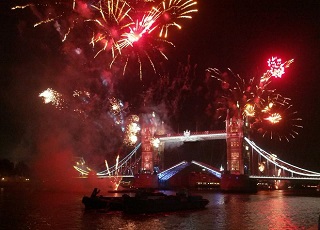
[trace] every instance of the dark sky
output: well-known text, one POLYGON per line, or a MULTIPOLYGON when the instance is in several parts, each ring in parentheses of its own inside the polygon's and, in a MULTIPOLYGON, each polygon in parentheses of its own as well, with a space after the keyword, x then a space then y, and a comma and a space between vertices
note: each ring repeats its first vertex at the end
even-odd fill
MULTIPOLYGON (((320 37, 320 2, 316 0, 297 1, 293 0, 250 0, 228 0, 224 1, 208 0, 199 0, 198 5, 199 12, 194 15, 193 19, 184 21, 182 30, 174 31, 169 39, 173 41, 176 47, 169 59, 172 64, 186 60, 186 56, 190 54, 193 63, 197 63, 200 74, 208 67, 215 67, 223 70, 229 67, 235 72, 241 75, 249 75, 259 70, 266 68, 266 61, 272 56, 277 56, 285 60, 296 59, 287 72, 275 85, 280 94, 292 98, 292 103, 303 120, 303 128, 295 139, 288 142, 276 143, 268 142, 266 149, 275 152, 286 160, 291 161, 299 166, 320 172, 320 133, 318 129, 320 125, 320 101, 319 97, 320 51, 319 47, 320 37)), ((60 111, 54 111, 46 108, 38 98, 39 92, 48 87, 58 87, 65 84, 72 85, 78 83, 85 71, 79 71, 74 75, 75 68, 63 66, 66 60, 62 52, 68 52, 59 46, 56 32, 49 23, 40 28, 32 28, 34 17, 31 12, 26 10, 13 11, 9 8, 14 5, 14 1, 5 0, 0 2, 1 34, 0 52, 1 62, 1 83, 0 102, 1 110, 0 157, 10 157, 14 160, 27 160, 42 148, 39 140, 47 141, 48 135, 42 135, 41 130, 49 128, 53 135, 62 136, 55 124, 59 120, 59 127, 65 127, 62 137, 69 137, 67 128, 74 128, 75 124, 70 124, 67 119, 61 122, 60 111), (62 77, 64 72, 68 77, 62 77)), ((78 128, 80 132, 91 133, 91 130, 78 128)), ((76 66, 81 66, 82 60, 77 60, 76 66)), ((82 61, 87 65, 91 64, 87 61, 82 61)), ((50 146, 56 143, 52 141, 50 146)))

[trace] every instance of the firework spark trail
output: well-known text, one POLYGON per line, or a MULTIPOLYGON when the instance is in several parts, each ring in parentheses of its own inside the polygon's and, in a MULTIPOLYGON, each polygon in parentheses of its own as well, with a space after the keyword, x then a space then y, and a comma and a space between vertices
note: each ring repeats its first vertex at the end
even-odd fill
POLYGON ((217 109, 218 113, 222 113, 226 114, 227 109, 234 113, 240 110, 241 115, 249 122, 251 131, 257 131, 265 136, 269 132, 271 140, 274 136, 278 136, 279 140, 283 138, 288 139, 288 134, 284 134, 286 131, 293 139, 298 133, 295 128, 301 128, 303 127, 296 123, 302 120, 293 116, 297 114, 291 110, 290 98, 285 97, 278 93, 277 93, 275 89, 269 89, 273 77, 276 78, 280 78, 284 72, 285 69, 288 68, 293 61, 293 59, 282 63, 280 58, 272 57, 268 62, 269 69, 259 78, 252 78, 248 81, 233 73, 229 68, 227 73, 223 73, 214 68, 208 68, 207 70, 211 75, 215 79, 221 83, 221 93, 217 109))
POLYGON ((154 25, 160 14, 158 10, 153 9, 149 12, 148 11, 147 15, 143 15, 142 19, 140 20, 136 20, 133 27, 131 26, 127 27, 129 28, 129 32, 125 32, 120 36, 124 38, 119 40, 119 45, 121 49, 125 48, 129 46, 133 46, 133 42, 138 42, 141 37, 146 33, 150 34, 157 26, 154 25))
POLYGON ((196 8, 197 2, 190 0, 172 0, 156 1, 149 4, 141 4, 120 0, 104 0, 90 1, 62 0, 49 4, 34 0, 34 3, 12 7, 12 10, 31 8, 34 14, 38 17, 39 21, 34 24, 35 27, 49 23, 54 23, 54 27, 59 33, 61 37, 61 41, 65 42, 76 27, 81 29, 85 32, 91 32, 91 38, 77 36, 78 39, 87 40, 94 50, 95 53, 94 58, 103 52, 107 52, 107 60, 109 68, 116 63, 123 66, 123 74, 125 73, 129 59, 135 59, 139 64, 139 70, 140 78, 142 78, 142 55, 146 56, 155 72, 156 70, 152 57, 156 55, 166 59, 163 49, 161 45, 174 45, 165 39, 168 37, 169 27, 182 28, 178 21, 186 19, 191 19, 193 14, 198 11, 196 8), (161 36, 164 39, 154 39, 161 36), (133 8, 130 4, 134 4, 133 8), (142 43, 137 45, 134 43, 142 43), (143 5, 142 9, 140 5, 143 5))
POLYGON ((107 160, 105 160, 105 163, 107 170, 109 177, 111 174, 108 164, 107 160))
POLYGON ((56 1, 52 3, 48 3, 39 1, 34 1, 34 3, 27 4, 22 6, 16 6, 11 8, 12 10, 29 8, 38 19, 39 21, 35 22, 33 26, 37 27, 43 24, 54 23, 54 26, 61 37, 61 41, 64 42, 74 27, 81 21, 85 18, 88 10, 86 9, 87 5, 79 1, 76 4, 76 0, 70 1, 71 0, 63 1, 56 1), (65 25, 62 28, 61 24, 65 25))
POLYGON ((117 155, 116 160, 114 175, 115 176, 112 176, 110 170, 109 166, 107 162, 107 160, 105 160, 105 164, 107 169, 108 174, 111 178, 111 182, 113 183, 115 191, 116 190, 118 190, 118 188, 120 185, 122 179, 117 177, 118 175, 118 169, 119 159, 119 155, 117 155))
MULTIPOLYGON (((166 59, 167 59, 166 55, 149 41, 152 41, 153 37, 149 37, 148 42, 136 47, 140 48, 137 50, 132 48, 134 47, 134 43, 136 43, 146 34, 152 34, 155 29, 159 27, 159 19, 163 13, 159 7, 152 7, 150 11, 146 12, 141 19, 136 19, 134 22, 132 18, 132 22, 126 24, 125 29, 129 29, 128 31, 121 34, 120 39, 113 44, 117 45, 119 55, 113 56, 114 58, 111 63, 110 67, 115 63, 116 59, 122 55, 122 50, 127 48, 132 49, 136 55, 139 66, 139 70, 140 80, 142 77, 142 63, 140 55, 137 51, 141 51, 145 55, 149 61, 155 73, 156 69, 150 54, 147 47, 153 48, 150 50, 155 50, 154 47, 158 50, 160 55, 166 59), (142 50, 140 47, 143 47, 142 50)), ((123 74, 125 73, 129 58, 127 55, 123 70, 123 74)), ((165 40, 157 40, 167 44, 173 45, 173 44, 165 40)), ((124 53, 133 53, 127 51, 124 53)))
MULTIPOLYGON (((116 177, 114 178, 115 190, 118 190, 118 188, 120 184, 122 179, 120 177, 116 177)), ((119 155, 117 155, 115 169, 115 175, 118 176, 118 169, 119 159, 119 155)))
POLYGON ((116 176, 118 173, 118 169, 119 159, 119 155, 117 155, 115 168, 116 172, 116 176))
POLYGON ((160 30, 159 36, 167 38, 168 34, 169 27, 173 26, 178 28, 179 29, 183 28, 174 20, 184 18, 190 19, 192 18, 191 14, 197 12, 198 10, 194 6, 198 3, 197 2, 190 0, 186 1, 176 0, 171 0, 169 1, 163 1, 162 4, 162 10, 164 19, 164 23, 158 27, 162 28, 160 30))
POLYGON ((20 9, 25 9, 25 8, 33 6, 33 4, 27 4, 25 5, 12 7, 11 9, 13 10, 20 9))

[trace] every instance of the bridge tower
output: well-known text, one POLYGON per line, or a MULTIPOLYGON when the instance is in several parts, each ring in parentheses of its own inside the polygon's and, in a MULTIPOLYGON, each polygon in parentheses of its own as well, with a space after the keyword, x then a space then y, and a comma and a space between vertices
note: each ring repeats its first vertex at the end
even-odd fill
POLYGON ((226 122, 226 131, 227 137, 226 135, 227 151, 227 171, 231 173, 232 174, 244 174, 244 166, 242 150, 243 142, 243 119, 239 118, 239 116, 234 116, 230 119, 227 115, 226 122))
POLYGON ((244 174, 244 164, 242 148, 243 148, 243 128, 244 122, 240 115, 241 114, 235 114, 231 119, 228 114, 226 120, 226 135, 227 153, 227 171, 222 175, 220 187, 222 191, 231 192, 257 192, 257 185, 256 181, 250 179, 249 176, 244 174))
POLYGON ((141 155, 141 167, 138 174, 135 175, 134 180, 133 186, 137 188, 158 188, 158 177, 154 171, 154 153, 152 144, 153 132, 152 128, 154 128, 150 125, 145 124, 142 126, 141 133, 141 146, 142 150, 141 155))
POLYGON ((153 172, 154 169, 153 164, 153 147, 151 142, 152 136, 152 127, 147 125, 144 125, 141 131, 141 146, 142 150, 141 157, 141 170, 147 172, 153 172))

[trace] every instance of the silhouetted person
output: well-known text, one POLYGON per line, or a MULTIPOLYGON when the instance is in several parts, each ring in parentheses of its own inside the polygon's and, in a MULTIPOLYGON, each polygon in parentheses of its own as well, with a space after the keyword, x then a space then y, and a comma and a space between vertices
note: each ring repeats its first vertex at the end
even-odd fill
POLYGON ((94 188, 93 193, 92 191, 91 198, 93 198, 97 196, 97 195, 100 191, 98 188, 94 188))

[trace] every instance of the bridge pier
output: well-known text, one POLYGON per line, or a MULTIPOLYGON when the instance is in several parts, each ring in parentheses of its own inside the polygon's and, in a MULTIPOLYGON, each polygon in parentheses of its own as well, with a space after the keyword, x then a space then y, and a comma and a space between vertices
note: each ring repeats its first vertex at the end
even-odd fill
POLYGON ((141 174, 137 174, 134 176, 133 185, 134 188, 154 189, 157 189, 159 186, 158 182, 158 178, 157 174, 143 173, 139 173, 141 174))
POLYGON ((248 175, 240 174, 239 175, 233 174, 222 174, 220 185, 221 191, 226 192, 253 193, 257 192, 257 180, 253 179, 250 179, 248 175))

